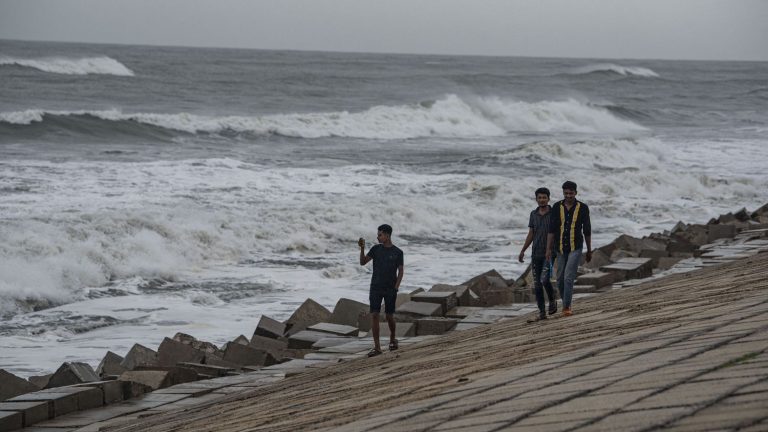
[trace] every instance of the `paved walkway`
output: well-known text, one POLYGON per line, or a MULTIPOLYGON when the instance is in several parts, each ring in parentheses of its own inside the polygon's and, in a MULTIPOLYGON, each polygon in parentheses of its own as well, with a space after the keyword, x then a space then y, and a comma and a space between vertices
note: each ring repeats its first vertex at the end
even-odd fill
POLYGON ((594 431, 605 430, 640 431, 666 429, 681 431, 767 431, 768 423, 768 252, 686 274, 681 274, 575 301, 574 316, 530 324, 522 317, 429 340, 371 359, 358 359, 234 393, 210 403, 116 423, 108 431, 289 431, 306 430, 361 431, 594 431))

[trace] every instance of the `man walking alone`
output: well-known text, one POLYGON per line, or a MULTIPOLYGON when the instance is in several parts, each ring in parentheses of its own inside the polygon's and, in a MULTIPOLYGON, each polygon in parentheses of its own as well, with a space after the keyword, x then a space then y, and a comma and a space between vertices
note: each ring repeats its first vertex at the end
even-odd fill
POLYGON ((358 242, 360 249, 360 265, 365 265, 373 259, 373 271, 371 280, 369 297, 372 322, 371 326, 374 344, 374 348, 368 353, 369 357, 381 354, 379 321, 382 299, 385 305, 385 312, 390 332, 390 342, 389 347, 390 351, 398 349, 398 342, 395 336, 395 322, 393 317, 397 295, 404 271, 404 256, 402 251, 391 242, 392 227, 385 224, 378 227, 377 239, 379 244, 373 246, 367 254, 364 253, 365 245, 365 240, 361 237, 358 242))

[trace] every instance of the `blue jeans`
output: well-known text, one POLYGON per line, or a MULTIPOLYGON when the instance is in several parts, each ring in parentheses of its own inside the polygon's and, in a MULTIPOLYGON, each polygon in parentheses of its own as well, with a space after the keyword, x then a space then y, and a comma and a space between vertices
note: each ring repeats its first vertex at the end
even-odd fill
POLYGON ((538 308, 541 314, 545 313, 545 308, 544 289, 551 306, 556 303, 556 299, 554 296, 553 287, 550 280, 551 276, 551 268, 549 263, 544 256, 538 257, 534 256, 532 259, 531 265, 533 273, 534 285, 534 291, 538 308))
POLYGON ((557 253, 557 280, 558 288, 563 304, 563 308, 571 308, 573 288, 577 273, 577 270, 581 260, 582 250, 576 250, 566 254, 557 253))

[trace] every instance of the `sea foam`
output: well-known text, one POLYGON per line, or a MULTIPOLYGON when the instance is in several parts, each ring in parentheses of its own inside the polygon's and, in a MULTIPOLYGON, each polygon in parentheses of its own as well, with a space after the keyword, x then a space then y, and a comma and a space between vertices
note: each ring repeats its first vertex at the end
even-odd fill
POLYGON ((121 76, 134 76, 134 72, 118 61, 107 56, 78 58, 60 57, 22 58, 16 57, 0 56, 0 66, 4 65, 8 66, 12 65, 37 69, 44 72, 71 75, 103 74, 121 76))

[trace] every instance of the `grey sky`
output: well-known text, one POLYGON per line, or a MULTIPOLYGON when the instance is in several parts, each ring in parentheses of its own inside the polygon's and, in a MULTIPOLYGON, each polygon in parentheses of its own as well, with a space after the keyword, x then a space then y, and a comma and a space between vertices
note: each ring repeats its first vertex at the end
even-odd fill
POLYGON ((570 57, 695 59, 768 60, 768 0, 351 0, 0 0, 0 38, 9 39, 278 49, 378 52, 570 57))

